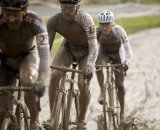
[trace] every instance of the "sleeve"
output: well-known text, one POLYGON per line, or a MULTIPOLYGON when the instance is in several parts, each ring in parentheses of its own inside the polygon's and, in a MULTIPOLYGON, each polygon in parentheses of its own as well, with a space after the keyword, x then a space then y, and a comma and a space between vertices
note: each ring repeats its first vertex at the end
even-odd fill
POLYGON ((124 63, 125 62, 125 58, 124 45, 122 43, 119 50, 120 60, 121 58, 121 63, 124 63))
POLYGON ((94 69, 95 62, 97 58, 98 52, 97 42, 96 31, 92 17, 88 14, 87 13, 82 13, 79 17, 79 21, 81 26, 82 24, 82 28, 85 30, 88 41, 89 54, 88 57, 87 65, 93 66, 91 67, 94 69))
POLYGON ((47 28, 49 39, 50 51, 51 51, 53 44, 54 38, 55 40, 56 31, 55 26, 56 28, 56 21, 55 17, 53 17, 49 19, 47 23, 47 28))
POLYGON ((122 44, 123 44, 125 56, 125 61, 129 62, 130 59, 132 55, 132 50, 129 40, 125 31, 122 27, 118 26, 117 31, 117 35, 120 39, 122 44))
POLYGON ((50 57, 49 48, 48 35, 46 27, 43 21, 38 15, 33 12, 29 12, 25 18, 25 21, 31 24, 33 28, 32 27, 35 37, 36 37, 36 41, 39 55, 40 59, 39 70, 39 75, 38 80, 42 81, 46 87, 48 85, 48 81, 47 77, 49 76, 50 64, 50 57))
POLYGON ((50 56, 49 45, 48 38, 48 34, 45 30, 45 32, 37 34, 36 36, 36 40, 39 54, 40 59, 39 70, 39 80, 41 80, 44 84, 46 86, 48 85, 48 81, 47 77, 49 76, 50 60, 50 56))
POLYGON ((33 11, 29 10, 28 9, 26 16, 24 17, 24 21, 27 23, 31 25, 32 26, 30 26, 32 30, 34 35, 40 34, 41 33, 46 32, 46 28, 44 24, 43 23, 43 19, 42 18, 38 16, 38 14, 33 11))

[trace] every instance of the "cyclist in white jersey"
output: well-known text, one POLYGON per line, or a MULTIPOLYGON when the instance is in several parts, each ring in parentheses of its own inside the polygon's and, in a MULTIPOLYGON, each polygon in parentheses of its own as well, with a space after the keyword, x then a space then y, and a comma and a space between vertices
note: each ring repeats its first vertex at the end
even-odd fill
MULTIPOLYGON (((125 97, 124 78, 124 71, 127 71, 129 67, 129 61, 132 55, 132 49, 130 45, 130 43, 127 37, 127 35, 124 29, 120 26, 114 23, 114 13, 109 10, 104 10, 98 14, 98 18, 99 26, 97 29, 97 39, 100 45, 99 50, 98 57, 96 62, 97 66, 99 64, 104 64, 112 60, 113 64, 123 64, 123 66, 118 68, 118 71, 114 70, 116 81, 116 85, 118 89, 118 97, 120 104, 121 110, 120 114, 121 122, 124 118, 124 112, 125 100, 124 102, 125 97)), ((98 81, 100 88, 101 92, 99 98, 98 97, 98 102, 101 104, 103 104, 103 94, 102 96, 104 81, 104 75, 102 70, 96 72, 98 81)))

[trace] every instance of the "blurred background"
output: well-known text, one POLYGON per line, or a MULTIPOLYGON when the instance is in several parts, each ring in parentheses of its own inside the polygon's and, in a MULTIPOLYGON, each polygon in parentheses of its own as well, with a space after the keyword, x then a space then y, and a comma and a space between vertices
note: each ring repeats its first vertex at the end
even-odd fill
MULTIPOLYGON (((83 4, 105 4, 103 3, 112 4, 121 3, 130 2, 145 3, 159 3, 159 0, 87 0, 80 2, 83 4)), ((35 3, 38 2, 42 1, 40 2, 45 2, 58 3, 57 0, 31 0, 35 3)))
MULTIPOLYGON (((98 13, 103 10, 108 9, 109 9, 114 13, 116 21, 116 23, 124 27, 124 28, 128 34, 132 34, 146 29, 160 26, 160 0, 81 0, 80 5, 81 3, 81 9, 92 15, 94 19, 94 20, 96 27, 98 26, 97 17, 98 13)), ((59 12, 60 12, 60 6, 58 0, 30 0, 31 4, 29 8, 32 10, 36 11, 39 15, 43 17, 46 22, 47 22, 48 18, 49 18, 59 12)), ((58 48, 60 44, 56 44, 61 42, 62 41, 62 37, 60 37, 58 33, 56 39, 54 42, 54 47, 52 50, 52 56, 56 53, 58 48)))

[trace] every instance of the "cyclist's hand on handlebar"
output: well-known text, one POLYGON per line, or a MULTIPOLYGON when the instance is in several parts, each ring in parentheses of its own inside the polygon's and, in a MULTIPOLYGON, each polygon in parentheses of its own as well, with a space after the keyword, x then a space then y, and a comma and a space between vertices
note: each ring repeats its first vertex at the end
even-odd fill
POLYGON ((127 61, 126 60, 123 64, 123 68, 125 72, 126 71, 130 68, 129 67, 128 65, 129 65, 127 61))
POLYGON ((33 90, 34 94, 38 96, 38 97, 42 97, 44 95, 45 91, 45 86, 43 82, 44 81, 39 80, 41 81, 37 81, 37 82, 33 88, 33 90))
POLYGON ((83 71, 84 79, 86 79, 90 80, 92 78, 93 74, 93 70, 91 65, 86 65, 86 67, 84 67, 83 71))

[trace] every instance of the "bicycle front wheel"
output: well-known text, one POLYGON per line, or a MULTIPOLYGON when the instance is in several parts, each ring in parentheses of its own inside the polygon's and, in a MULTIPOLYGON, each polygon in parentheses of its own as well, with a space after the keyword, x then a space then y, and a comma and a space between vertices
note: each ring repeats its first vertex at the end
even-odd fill
POLYGON ((65 93, 64 95, 61 91, 58 95, 58 98, 55 104, 55 106, 56 107, 52 108, 52 113, 54 110, 54 114, 52 118, 51 116, 51 123, 50 121, 51 125, 51 129, 54 130, 63 130, 63 125, 64 115, 64 111, 65 97, 65 93))
POLYGON ((113 119, 114 129, 117 130, 119 128, 120 124, 120 104, 118 98, 118 91, 116 87, 114 87, 113 92, 113 99, 114 103, 113 101, 114 113, 113 119))
POLYGON ((29 112, 27 107, 25 103, 24 102, 21 106, 21 111, 22 109, 21 113, 22 121, 21 119, 22 123, 21 122, 22 125, 21 126, 22 130, 30 130, 29 125, 30 120, 29 119, 30 115, 29 117, 29 112))
POLYGON ((107 100, 108 104, 107 112, 108 114, 106 116, 106 120, 108 124, 107 126, 107 130, 117 130, 119 128, 120 118, 119 119, 120 110, 119 103, 117 95, 117 89, 115 87, 111 86, 109 87, 108 88, 108 92, 106 96, 108 96, 105 98, 108 98, 108 102, 107 100))
POLYGON ((113 122, 114 118, 114 113, 113 115, 114 111, 113 104, 114 104, 113 97, 113 90, 111 86, 109 85, 111 84, 106 83, 107 92, 106 89, 103 91, 103 97, 104 95, 103 102, 104 102, 103 105, 103 114, 102 119, 103 129, 106 130, 114 130, 114 122, 113 124, 114 120, 113 122))
POLYGON ((79 91, 77 90, 73 91, 72 92, 70 88, 68 95, 67 96, 67 105, 65 111, 64 129, 65 128, 64 130, 66 130, 73 129, 71 128, 77 126, 78 121, 79 109, 79 91), (71 114, 72 112, 72 116, 71 114))

